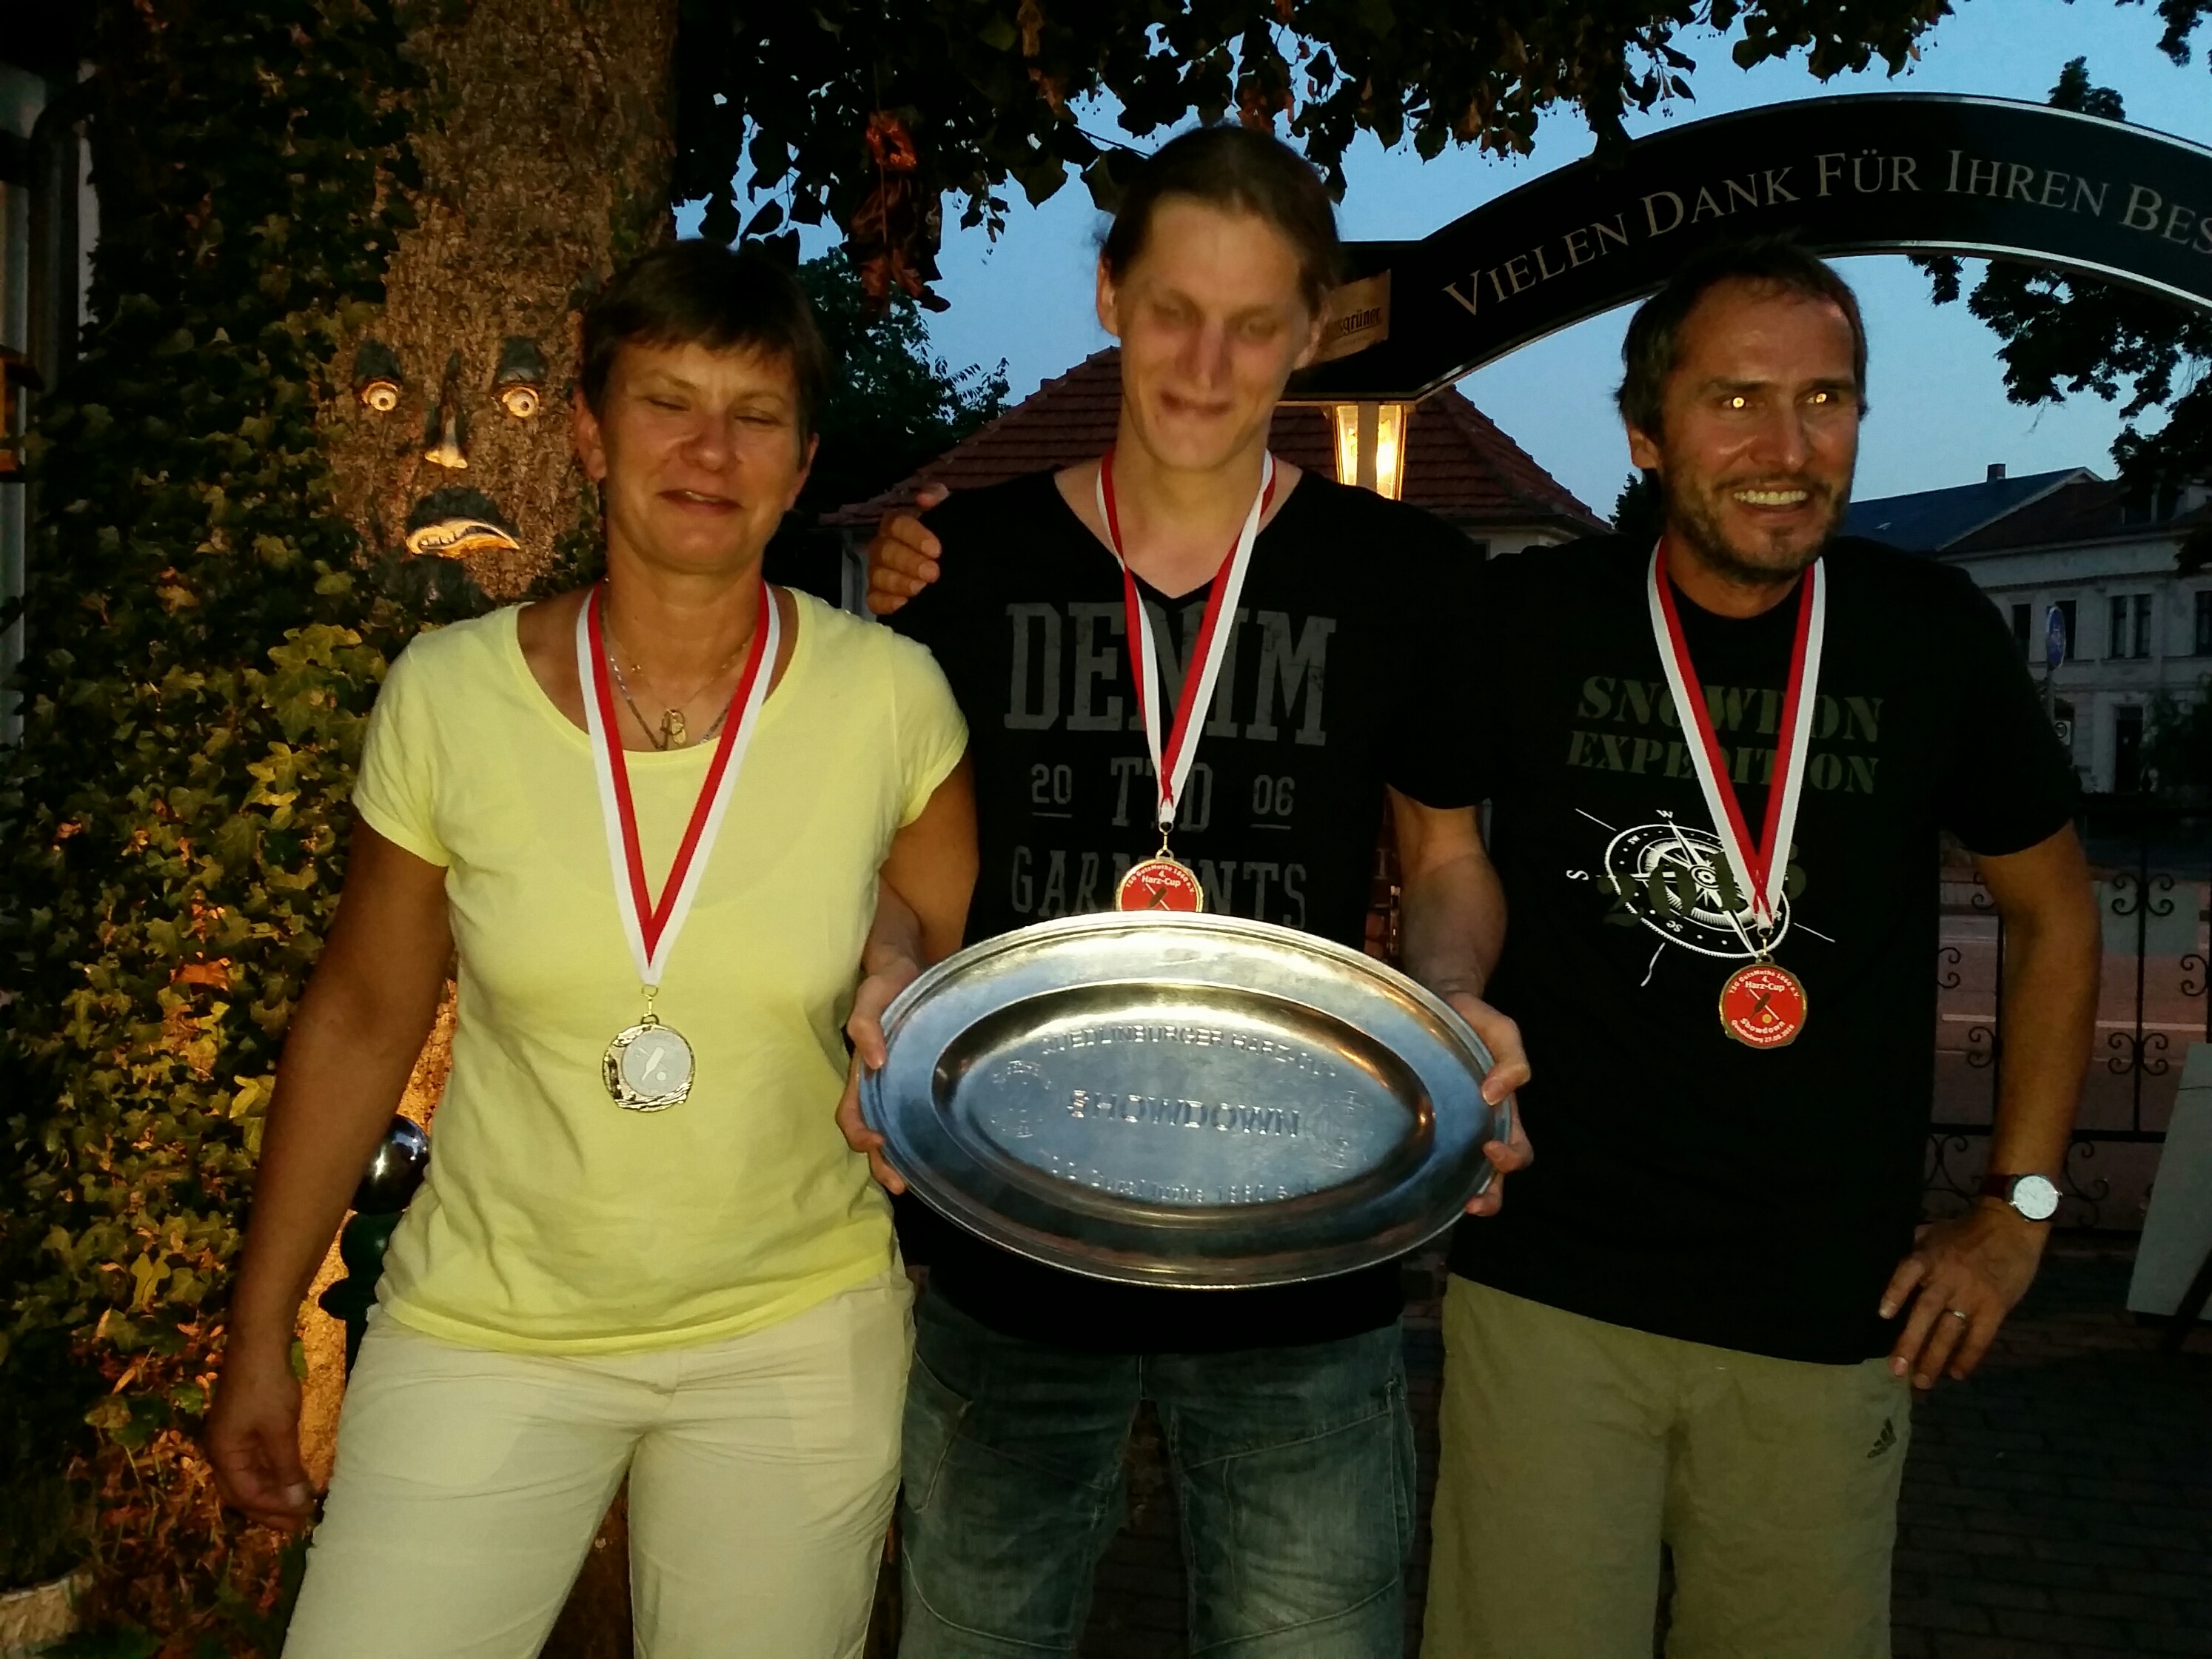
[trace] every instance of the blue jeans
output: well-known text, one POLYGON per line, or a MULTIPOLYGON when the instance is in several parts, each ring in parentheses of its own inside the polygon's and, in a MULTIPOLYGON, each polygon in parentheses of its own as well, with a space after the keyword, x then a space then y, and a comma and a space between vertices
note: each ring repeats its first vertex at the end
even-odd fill
POLYGON ((917 1307, 917 1347, 905 1406, 902 1516, 904 1629, 900 1659, 1028 1659, 1073 1654, 1088 1613, 1094 1571, 1123 1516, 1123 1451, 1139 1398, 1152 1398, 1160 1416, 1180 1507, 1193 1659, 1398 1659, 1404 1647, 1405 1569, 1414 1521, 1415 1468, 1399 1328, 1308 1346, 1220 1353, 1127 1355, 1073 1352, 1000 1334, 930 1294, 917 1307))

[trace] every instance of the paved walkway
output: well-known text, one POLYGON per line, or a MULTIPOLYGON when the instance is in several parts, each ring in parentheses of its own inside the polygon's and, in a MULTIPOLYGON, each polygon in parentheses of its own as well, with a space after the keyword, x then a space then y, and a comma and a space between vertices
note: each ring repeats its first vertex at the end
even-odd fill
MULTIPOLYGON (((2118 1659, 2118 1656, 2212 1656, 2212 1332, 2199 1331, 2179 1357, 2160 1354, 2157 1331, 2136 1327, 2124 1310, 2130 1247, 2062 1237, 2039 1280, 1975 1380, 1943 1387, 1917 1411, 1900 1519, 1894 1606, 1896 1659, 2118 1659)), ((1184 1659, 1183 1579, 1172 1500, 1149 1414, 1131 1472, 1130 1517, 1103 1566, 1083 1659, 1184 1659)), ((1435 1462, 1435 1413, 1442 1359, 1435 1285, 1417 1274, 1406 1330, 1425 1513, 1435 1462)), ((1418 1540, 1407 1655, 1415 1653, 1428 1542, 1425 1525, 1418 1540)))

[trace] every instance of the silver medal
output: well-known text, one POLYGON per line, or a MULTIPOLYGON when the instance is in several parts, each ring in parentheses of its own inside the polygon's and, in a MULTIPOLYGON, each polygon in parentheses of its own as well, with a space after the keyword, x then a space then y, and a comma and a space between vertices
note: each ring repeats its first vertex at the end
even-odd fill
POLYGON ((609 673, 610 659, 599 623, 605 586, 596 587, 576 617, 576 646, 580 680, 589 689, 585 708, 617 904, 647 1005, 643 1019, 617 1033, 602 1054, 602 1083, 617 1106, 643 1114, 683 1104, 694 1085, 695 1053, 682 1034, 659 1022, 653 1009, 667 956, 689 915, 696 888, 711 853, 763 703, 769 690, 781 635, 775 596, 763 581, 751 650, 723 720, 722 733, 665 887, 656 902, 645 878, 626 764, 616 728, 609 673))
POLYGON ((603 1081, 617 1105, 639 1112, 659 1111, 683 1103, 690 1093, 694 1074, 694 1057, 690 1047, 682 1035, 648 1014, 645 1021, 623 1030, 609 1044, 603 1057, 603 1081))

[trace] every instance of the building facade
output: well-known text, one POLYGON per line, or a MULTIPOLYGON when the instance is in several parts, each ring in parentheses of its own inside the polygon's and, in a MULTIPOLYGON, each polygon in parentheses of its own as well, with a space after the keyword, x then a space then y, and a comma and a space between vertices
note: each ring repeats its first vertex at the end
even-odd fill
MULTIPOLYGON (((52 383, 73 355, 88 292, 89 250, 96 233, 97 211, 76 97, 84 73, 72 46, 75 18, 24 7, 0 13, 0 607, 22 595, 26 567, 28 504, 16 445, 40 387, 52 383)), ((24 650, 21 621, 0 635, 0 682, 13 674, 24 650)), ((0 740, 13 739, 18 726, 11 693, 0 692, 0 740)))
MULTIPOLYGON (((1609 527, 1461 393, 1448 388, 1405 411, 1402 464, 1390 469, 1401 499, 1433 513, 1464 533, 1478 556, 1500 556, 1602 532, 1609 527)), ((884 511, 908 504, 923 484, 938 483, 954 490, 984 487, 1036 471, 1068 466, 1101 455, 1115 441, 1121 398, 1117 348, 1107 348, 1053 380, 994 422, 891 489, 824 515, 823 524, 842 539, 844 600, 856 611, 865 589, 865 544, 884 511)), ((1340 476, 1343 459, 1328 409, 1285 403, 1276 411, 1269 446, 1282 459, 1325 476, 1340 476)))
POLYGON ((2212 538, 2212 486, 2198 483, 2147 495, 2078 468, 2010 479, 1996 465, 1982 484, 1854 503, 1847 531, 1957 564, 1974 580, 2002 614, 2045 696, 2086 790, 2094 793, 2132 793, 2148 787, 2143 755, 2144 735, 2161 697, 2182 705, 2203 698, 2212 675, 2212 570, 2201 563, 2198 551, 2212 538), (2048 641, 2058 638, 2059 662, 2047 667, 2048 641))

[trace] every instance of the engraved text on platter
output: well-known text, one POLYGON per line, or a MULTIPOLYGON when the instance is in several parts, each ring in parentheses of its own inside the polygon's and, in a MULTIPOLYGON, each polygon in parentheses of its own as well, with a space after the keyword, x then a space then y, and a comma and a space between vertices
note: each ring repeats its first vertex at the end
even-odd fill
POLYGON ((1096 1091, 1079 1088, 1072 1091, 1067 1106, 1069 1116, 1079 1120, 1160 1125, 1165 1127, 1293 1138, 1299 1134, 1299 1113, 1295 1109, 1096 1091))

